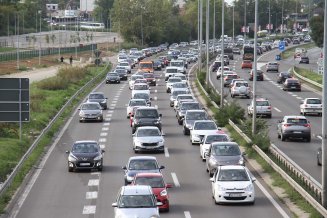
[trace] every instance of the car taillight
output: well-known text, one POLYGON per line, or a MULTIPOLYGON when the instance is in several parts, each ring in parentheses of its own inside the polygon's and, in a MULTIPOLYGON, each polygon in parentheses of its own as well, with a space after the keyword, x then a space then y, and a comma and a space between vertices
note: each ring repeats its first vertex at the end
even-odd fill
POLYGON ((307 104, 305 104, 304 107, 307 107, 307 104))
POLYGON ((269 106, 268 109, 271 110, 271 106, 269 106))
POLYGON ((284 127, 288 127, 292 125, 289 124, 284 124, 284 127))
POLYGON ((302 126, 310 128, 312 126, 309 124, 305 124, 302 126))

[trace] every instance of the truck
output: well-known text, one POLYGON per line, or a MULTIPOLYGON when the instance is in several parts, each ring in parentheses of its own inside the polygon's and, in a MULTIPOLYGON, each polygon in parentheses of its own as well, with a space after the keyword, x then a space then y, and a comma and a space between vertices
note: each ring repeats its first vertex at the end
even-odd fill
POLYGON ((234 58, 233 49, 229 47, 228 48, 224 48, 224 53, 226 56, 227 54, 230 60, 234 60, 234 58))
POLYGON ((253 61, 254 59, 254 47, 250 46, 244 46, 243 49, 243 60, 249 60, 253 61))
POLYGON ((154 72, 153 63, 152 61, 141 61, 139 64, 139 70, 144 71, 151 73, 153 73, 154 72))

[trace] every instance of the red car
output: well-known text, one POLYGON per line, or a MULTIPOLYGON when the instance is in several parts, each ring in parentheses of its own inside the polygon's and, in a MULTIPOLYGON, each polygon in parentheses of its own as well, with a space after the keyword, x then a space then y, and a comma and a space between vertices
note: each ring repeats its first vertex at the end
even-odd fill
POLYGON ((167 189, 172 187, 172 185, 170 184, 165 183, 165 182, 161 173, 139 173, 137 174, 136 174, 131 184, 132 185, 148 185, 152 187, 152 190, 156 197, 158 202, 160 202, 164 205, 160 206, 159 205, 159 210, 168 212, 169 210, 169 197, 167 189))
POLYGON ((252 62, 249 60, 243 60, 241 66, 242 69, 247 68, 252 69, 252 62))
POLYGON ((132 127, 133 120, 134 114, 136 110, 139 106, 134 106, 131 112, 129 117, 130 119, 130 127, 132 127))

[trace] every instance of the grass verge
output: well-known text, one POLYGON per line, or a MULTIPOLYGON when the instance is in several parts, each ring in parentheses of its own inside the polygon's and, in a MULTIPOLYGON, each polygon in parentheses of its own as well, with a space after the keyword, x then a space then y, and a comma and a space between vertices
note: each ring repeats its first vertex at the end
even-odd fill
POLYGON ((302 76, 307 78, 320 84, 322 84, 323 78, 323 76, 314 72, 310 70, 305 69, 297 67, 294 67, 295 72, 301 75, 302 76))
MULTIPOLYGON (((32 85, 31 90, 31 117, 31 122, 24 125, 23 132, 23 144, 18 140, 12 138, 17 138, 17 125, 13 124, 6 124, 6 126, 1 126, 0 136, 8 136, 6 137, 0 138, 0 169, 7 169, 4 171, 0 171, 1 175, 0 178, 5 179, 6 176, 18 162, 23 154, 24 154, 32 142, 31 133, 36 132, 40 132, 48 122, 58 111, 69 98, 82 86, 94 77, 100 73, 101 75, 94 83, 76 97, 72 103, 63 113, 59 119, 55 122, 51 128, 43 137, 24 164, 14 179, 12 184, 0 198, 0 213, 4 213, 8 203, 23 181, 27 174, 37 165, 40 160, 40 158, 51 144, 53 136, 59 131, 77 104, 105 77, 106 72, 104 67, 90 67, 82 79, 68 84, 67 88, 52 90, 53 89, 48 90, 43 87, 38 87, 39 84, 47 83, 47 81, 41 81, 32 85), (6 160, 2 158, 6 156, 6 160)), ((63 78, 67 80, 68 76, 67 75, 63 78)), ((77 72, 81 72, 81 69, 77 69, 77 72)), ((60 77, 60 71, 57 76, 60 77)), ((77 79, 73 75, 72 78, 77 79)), ((73 71, 71 67, 69 70, 73 71)))
POLYGON ((16 48, 6 47, 0 47, 0 53, 3 52, 8 52, 16 50, 16 48))
POLYGON ((316 47, 315 43, 311 42, 313 43, 304 44, 292 47, 292 48, 287 49, 283 52, 282 53, 282 59, 286 59, 290 57, 293 57, 294 53, 296 48, 305 48, 306 50, 316 47))

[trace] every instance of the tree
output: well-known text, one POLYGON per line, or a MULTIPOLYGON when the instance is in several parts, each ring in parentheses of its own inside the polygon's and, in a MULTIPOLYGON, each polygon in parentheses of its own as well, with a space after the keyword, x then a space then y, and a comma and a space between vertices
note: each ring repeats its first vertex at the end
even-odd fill
POLYGON ((323 47, 324 28, 324 17, 322 16, 314 16, 310 21, 311 31, 311 36, 316 45, 321 48, 323 47))
POLYGON ((115 0, 96 0, 95 3, 96 6, 93 13, 94 15, 94 17, 99 18, 97 19, 102 21, 108 29, 109 27, 110 19, 110 15, 109 13, 113 5, 114 1, 115 0))

